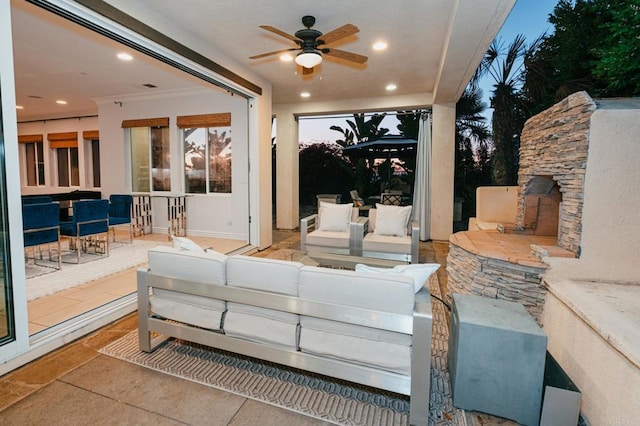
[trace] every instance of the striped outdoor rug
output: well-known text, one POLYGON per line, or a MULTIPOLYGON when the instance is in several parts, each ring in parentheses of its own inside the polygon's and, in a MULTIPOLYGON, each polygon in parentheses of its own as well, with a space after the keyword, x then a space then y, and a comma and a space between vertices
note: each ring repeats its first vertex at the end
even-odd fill
MULTIPOLYGON (((187 342, 172 339, 150 354, 139 351, 136 330, 102 349, 101 353, 165 373, 278 406, 329 422, 342 425, 359 425, 402 426, 409 425, 409 401, 408 397, 331 378, 187 342)), ((447 313, 441 303, 433 299, 434 327, 433 332, 430 409, 430 425, 466 425, 464 412, 452 406, 448 373, 446 369, 446 354, 448 331, 446 320, 447 313)), ((437 279, 434 273, 430 282, 432 293, 440 295, 437 279)))

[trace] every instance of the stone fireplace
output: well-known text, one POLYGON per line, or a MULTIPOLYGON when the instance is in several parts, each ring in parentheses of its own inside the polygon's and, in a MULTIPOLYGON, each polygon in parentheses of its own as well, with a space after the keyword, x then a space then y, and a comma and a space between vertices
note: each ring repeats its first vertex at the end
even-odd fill
POLYGON ((533 235, 552 236, 558 237, 559 213, 562 200, 562 195, 559 185, 554 181, 552 176, 535 176, 525 185, 524 196, 524 211, 521 227, 526 230, 530 230, 533 235))
POLYGON ((640 98, 592 100, 585 92, 576 93, 528 120, 522 133, 518 187, 518 207, 512 233, 501 233, 495 230, 459 232, 451 236, 447 270, 449 291, 503 299, 521 303, 542 326, 548 337, 547 349, 582 392, 581 415, 588 424, 626 424, 640 418, 640 393, 627 391, 640 389, 640 264, 640 166, 640 98))
POLYGON ((454 234, 450 239, 450 249, 447 268, 450 291, 466 294, 475 294, 522 303, 536 320, 541 323, 546 290, 542 278, 549 266, 541 260, 545 257, 581 257, 582 222, 585 179, 589 141, 589 126, 591 116, 596 109, 596 103, 585 93, 576 93, 528 120, 521 135, 520 164, 518 179, 518 206, 513 226, 502 226, 503 233, 492 231, 472 231, 454 234))
POLYGON ((516 225, 520 229, 531 230, 534 235, 548 235, 557 236, 557 245, 579 256, 582 227, 582 220, 584 193, 584 181, 587 159, 589 139, 589 120, 596 106, 592 99, 584 93, 576 93, 528 120, 521 135, 520 164, 518 176, 519 202, 516 225))

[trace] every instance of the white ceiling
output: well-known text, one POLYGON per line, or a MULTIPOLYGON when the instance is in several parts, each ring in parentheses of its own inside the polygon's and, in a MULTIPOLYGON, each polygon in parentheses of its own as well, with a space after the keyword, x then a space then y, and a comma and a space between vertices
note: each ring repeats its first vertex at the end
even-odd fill
MULTIPOLYGON (((272 82, 274 104, 301 102, 300 92, 310 92, 312 102, 411 94, 432 94, 437 102, 456 102, 483 54, 499 30, 515 0, 420 0, 386 1, 375 0, 325 1, 294 0, 280 1, 248 0, 191 0, 187 2, 171 0, 106 0, 110 4, 252 81, 256 75, 272 82), (303 27, 301 17, 308 14, 316 17, 315 28, 325 33, 347 23, 355 24, 361 31, 329 46, 368 56, 366 65, 356 65, 326 56, 312 76, 302 76, 294 62, 282 63, 277 56, 251 61, 249 56, 296 46, 290 41, 258 27, 263 24, 270 25, 290 34, 303 27), (389 48, 383 52, 374 52, 371 45, 378 40, 387 41, 389 48), (397 84, 397 90, 391 94, 384 90, 388 83, 397 84)), ((201 87, 209 84, 134 52, 135 61, 125 63, 114 58, 117 52, 129 50, 114 42, 20 0, 11 0, 17 104, 25 107, 18 111, 19 120, 97 112, 94 99, 101 97, 201 87), (67 106, 55 105, 56 98, 68 100, 67 106), (154 89, 144 88, 145 83, 156 85, 154 89)))

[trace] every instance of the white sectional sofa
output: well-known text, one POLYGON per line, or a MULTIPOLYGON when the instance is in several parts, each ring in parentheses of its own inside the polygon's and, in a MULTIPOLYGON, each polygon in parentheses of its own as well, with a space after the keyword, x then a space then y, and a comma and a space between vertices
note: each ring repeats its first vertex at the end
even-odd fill
POLYGON ((138 270, 139 333, 141 350, 150 352, 163 340, 170 336, 245 355, 410 396, 410 422, 414 425, 426 425, 428 421, 432 317, 428 283, 416 283, 411 277, 386 273, 360 272, 305 266, 301 263, 237 255, 229 257, 219 253, 181 250, 173 247, 159 246, 149 251, 149 268, 138 270), (153 331, 161 336, 152 339, 153 331))

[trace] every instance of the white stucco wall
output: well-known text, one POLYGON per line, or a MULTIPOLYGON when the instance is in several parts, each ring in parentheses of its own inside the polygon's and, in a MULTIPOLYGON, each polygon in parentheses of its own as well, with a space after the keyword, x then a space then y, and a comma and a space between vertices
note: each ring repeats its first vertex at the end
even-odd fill
MULTIPOLYGON (((195 92, 162 93, 161 95, 144 97, 138 96, 103 99, 98 101, 101 148, 102 178, 103 198, 113 193, 131 193, 130 170, 130 147, 125 138, 125 131, 121 128, 122 120, 149 118, 169 117, 171 161, 171 193, 182 193, 183 183, 181 130, 176 127, 176 117, 180 115, 219 113, 231 112, 232 144, 233 155, 232 166, 232 194, 199 194, 191 196, 187 199, 187 225, 189 234, 234 239, 247 239, 249 232, 249 197, 248 158, 249 153, 247 100, 238 96, 231 96, 216 90, 204 90, 195 92)), ((166 198, 154 198, 152 203, 154 232, 165 232, 168 225, 166 214, 166 198)))
POLYGON ((582 393, 582 404, 581 413, 590 425, 609 425, 630 426, 637 425, 640 418, 640 369, 610 345, 572 310, 550 291, 546 298, 543 316, 544 330, 548 337, 547 348, 582 393))
POLYGON ((637 329, 637 292, 630 291, 622 296, 616 294, 616 287, 628 285, 630 290, 640 284, 640 265, 637 260, 640 249, 640 227, 638 223, 640 207, 640 145, 637 138, 640 133, 640 99, 621 99, 596 101, 597 107, 590 120, 589 145, 584 184, 581 247, 580 259, 544 258, 550 267, 544 278, 549 290, 545 304, 543 322, 548 339, 548 349, 583 393, 582 414, 590 424, 635 425, 640 419, 640 369, 635 333, 637 329), (588 287, 599 283, 599 291, 608 298, 603 300, 588 287), (614 302, 622 297, 624 305, 614 302))
POLYGON ((580 260, 549 259, 554 274, 561 274, 575 278, 586 278, 598 280, 640 282, 640 264, 637 257, 640 252, 640 226, 638 226, 640 207, 640 146, 637 139, 640 132, 640 99, 636 99, 596 101, 598 107, 591 117, 588 156, 585 177, 580 260))
POLYGON ((585 179, 584 204, 582 228, 581 259, 596 270, 599 278, 640 282, 640 265, 638 258, 640 251, 640 166, 640 145, 638 137, 640 133, 640 98, 635 103, 622 101, 606 101, 596 102, 599 108, 592 114, 589 148, 585 179))

